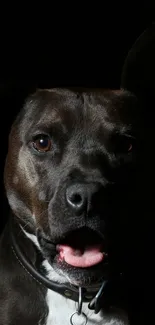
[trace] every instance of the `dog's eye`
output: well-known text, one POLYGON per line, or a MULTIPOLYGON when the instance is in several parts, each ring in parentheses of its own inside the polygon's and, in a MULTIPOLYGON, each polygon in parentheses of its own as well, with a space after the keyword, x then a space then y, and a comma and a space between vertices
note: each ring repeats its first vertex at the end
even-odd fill
POLYGON ((49 136, 45 135, 38 135, 33 141, 33 145, 34 149, 38 151, 38 152, 42 152, 43 153, 51 150, 51 138, 50 140, 49 136))

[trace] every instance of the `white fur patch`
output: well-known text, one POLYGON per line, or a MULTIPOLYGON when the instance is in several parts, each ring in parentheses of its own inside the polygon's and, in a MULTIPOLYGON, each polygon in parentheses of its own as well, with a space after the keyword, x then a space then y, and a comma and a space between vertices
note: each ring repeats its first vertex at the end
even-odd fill
POLYGON ((21 228, 26 236, 36 245, 39 250, 41 250, 39 243, 36 236, 32 234, 31 234, 24 230, 22 226, 20 225, 21 228))
MULTIPOLYGON (((73 301, 62 296, 54 292, 54 291, 49 290, 47 291, 46 300, 49 310, 49 312, 46 320, 45 325, 66 325, 70 324, 70 318, 76 310, 77 306, 77 304, 73 301)), ((87 318, 87 325, 127 325, 129 324, 127 319, 122 313, 122 318, 119 314, 118 310, 116 313, 112 313, 112 316, 105 316, 102 312, 102 310, 100 313, 96 314, 88 308, 88 304, 84 302, 82 310, 85 314, 87 318)), ((85 324, 84 320, 82 316, 74 315, 73 322, 73 324, 78 325, 83 325, 85 324)))
POLYGON ((48 278, 53 281, 57 283, 59 283, 64 284, 70 282, 68 281, 70 280, 65 277, 64 276, 62 271, 62 275, 58 274, 51 266, 47 260, 44 260, 42 264, 45 268, 48 274, 48 278))

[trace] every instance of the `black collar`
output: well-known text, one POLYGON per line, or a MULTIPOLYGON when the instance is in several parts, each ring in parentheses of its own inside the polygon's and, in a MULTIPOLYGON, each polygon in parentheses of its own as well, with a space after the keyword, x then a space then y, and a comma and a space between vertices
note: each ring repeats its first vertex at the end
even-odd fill
POLYGON ((101 297, 102 299, 104 289, 108 282, 107 280, 104 280, 100 287, 91 289, 91 290, 84 288, 77 287, 69 284, 68 285, 64 284, 59 284, 50 280, 37 271, 35 268, 28 260, 24 255, 16 240, 16 235, 15 237, 13 228, 12 224, 12 220, 10 223, 11 227, 10 231, 11 239, 11 247, 14 254, 16 258, 20 264, 28 274, 33 277, 35 281, 36 281, 41 285, 45 286, 46 288, 54 291, 69 299, 70 299, 79 303, 78 308, 80 309, 83 302, 88 302, 89 304, 88 305, 89 309, 90 309, 94 310, 95 314, 99 312, 103 303, 101 297))

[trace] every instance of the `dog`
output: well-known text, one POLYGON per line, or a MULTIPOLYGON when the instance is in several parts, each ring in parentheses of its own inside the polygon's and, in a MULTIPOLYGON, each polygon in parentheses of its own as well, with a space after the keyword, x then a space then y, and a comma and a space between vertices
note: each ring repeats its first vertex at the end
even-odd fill
POLYGON ((137 97, 125 90, 81 89, 52 88, 54 89, 37 89, 35 93, 29 96, 13 124, 9 137, 9 147, 5 165, 4 180, 7 196, 11 211, 9 220, 0 239, 0 325, 65 325, 69 324, 124 325, 130 324, 130 317, 128 307, 128 293, 125 274, 129 256, 128 251, 129 230, 132 226, 132 206, 135 199, 137 187, 135 180, 137 161, 136 139, 138 131, 137 125, 139 116, 137 97))

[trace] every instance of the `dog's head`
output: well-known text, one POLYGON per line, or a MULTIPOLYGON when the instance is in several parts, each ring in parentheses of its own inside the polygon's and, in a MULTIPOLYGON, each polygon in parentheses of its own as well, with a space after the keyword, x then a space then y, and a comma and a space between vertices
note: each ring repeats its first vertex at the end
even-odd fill
POLYGON ((27 228, 36 235, 43 254, 57 272, 64 275, 74 284, 85 285, 100 282, 110 271, 111 267, 119 266, 122 256, 126 256, 126 246, 136 185, 135 178, 136 162, 136 153, 137 119, 138 115, 137 102, 134 96, 124 90, 114 91, 91 90, 83 91, 77 91, 62 89, 53 89, 51 90, 39 90, 27 99, 26 103, 12 127, 9 140, 9 148, 5 170, 5 183, 7 195, 12 211, 27 228))

